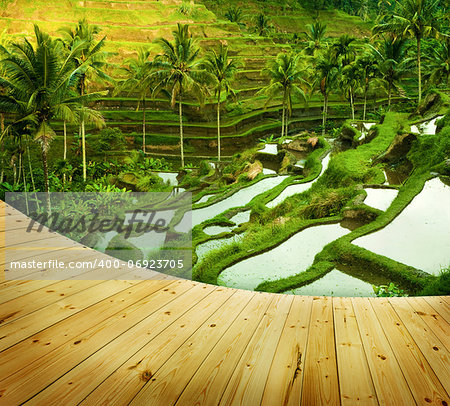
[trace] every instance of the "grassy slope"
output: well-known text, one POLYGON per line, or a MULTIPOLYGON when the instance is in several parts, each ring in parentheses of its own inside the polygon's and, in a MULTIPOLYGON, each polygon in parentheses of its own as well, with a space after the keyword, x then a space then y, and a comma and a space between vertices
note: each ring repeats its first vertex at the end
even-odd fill
MULTIPOLYGON (((306 24, 312 22, 313 17, 304 9, 287 10, 269 1, 238 2, 233 0, 225 4, 206 0, 193 4, 186 15, 181 13, 179 0, 119 1, 93 1, 57 0, 50 3, 40 0, 13 0, 0 4, 0 27, 16 38, 24 34, 33 39, 33 24, 38 23, 42 29, 56 36, 62 26, 74 25, 79 19, 84 18, 101 28, 101 35, 107 37, 106 50, 114 54, 109 58, 117 67, 143 47, 148 48, 155 54, 159 51, 158 46, 152 42, 159 37, 171 38, 171 32, 178 22, 189 23, 191 31, 201 47, 205 49, 215 46, 221 41, 229 45, 231 55, 241 58, 244 64, 244 71, 238 75, 235 86, 241 94, 238 103, 223 112, 222 124, 236 126, 234 133, 240 137, 255 134, 259 137, 267 133, 276 132, 280 125, 275 117, 268 120, 262 117, 264 100, 255 94, 269 80, 261 75, 260 71, 277 53, 290 48, 290 39, 293 33, 298 33, 304 30, 306 24), (275 38, 260 37, 251 32, 252 18, 257 12, 263 12, 272 19, 277 31, 275 38), (247 27, 243 29, 225 19, 224 14, 230 5, 237 5, 242 8, 247 27), (250 116, 254 116, 259 122, 251 129, 245 121, 250 116)), ((322 11, 318 18, 328 23, 328 34, 333 37, 348 32, 360 38, 369 35, 370 27, 360 19, 338 11, 322 11)), ((195 108, 185 111, 185 123, 197 123, 200 137, 213 138, 215 134, 203 133, 202 128, 214 128, 214 116, 206 115, 196 109, 198 102, 186 100, 195 108)), ((149 125, 165 124, 168 131, 161 127, 155 131, 149 128, 148 132, 159 137, 173 137, 178 121, 176 115, 168 112, 162 121, 158 119, 159 114, 149 112, 149 125)), ((126 132, 134 131, 141 134, 140 118, 142 113, 128 115, 136 119, 128 120, 126 132)), ((121 112, 108 112, 106 116, 108 125, 119 126, 125 115, 121 112)), ((274 99, 268 106, 274 114, 279 108, 280 100, 274 99)), ((315 97, 309 106, 321 106, 321 100, 315 97)), ((112 73, 120 76, 120 71, 115 68, 112 73)), ((304 109, 302 102, 295 109, 304 109)), ((117 106, 110 106, 111 110, 118 110, 117 106)), ((61 128, 57 124, 56 129, 61 133, 61 128)), ((338 104, 346 103, 335 99, 338 104)), ((168 103, 164 110, 170 110, 168 103)), ((225 133, 229 138, 233 134, 225 133)))

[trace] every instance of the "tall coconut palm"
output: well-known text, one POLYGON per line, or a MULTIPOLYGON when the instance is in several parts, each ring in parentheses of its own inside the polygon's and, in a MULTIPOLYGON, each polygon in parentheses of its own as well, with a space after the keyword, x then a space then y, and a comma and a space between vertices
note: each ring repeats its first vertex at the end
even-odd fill
POLYGON ((406 72, 408 72, 407 45, 407 40, 391 35, 381 41, 376 48, 371 45, 369 45, 375 58, 377 59, 377 65, 378 75, 381 80, 382 85, 385 86, 385 89, 388 96, 388 105, 390 108, 392 96, 392 91, 400 89, 400 82, 406 72))
POLYGON ((138 52, 137 58, 128 59, 127 64, 128 65, 125 69, 126 75, 126 79, 121 84, 120 89, 126 89, 131 93, 138 92, 137 112, 139 110, 141 102, 143 109, 143 117, 142 128, 143 134, 142 149, 145 154, 146 150, 146 102, 151 92, 151 81, 150 77, 151 71, 151 62, 149 61, 150 51, 141 49, 138 52))
POLYGON ((331 49, 332 54, 338 63, 339 62, 344 67, 351 63, 355 58, 356 52, 353 43, 356 39, 346 34, 340 36, 332 46, 331 49))
POLYGON ((0 95, 0 110, 15 114, 16 120, 13 126, 20 122, 33 129, 35 140, 41 144, 45 191, 49 192, 48 169, 48 151, 55 134, 51 124, 54 117, 71 121, 76 114, 77 107, 98 97, 98 93, 87 94, 80 96, 74 90, 78 80, 78 76, 83 65, 77 67, 74 61, 75 56, 85 44, 80 43, 65 57, 59 42, 53 39, 47 34, 40 31, 35 24, 36 48, 26 39, 21 43, 11 43, 11 50, 1 49, 7 56, 0 62, 6 75, 0 79, 0 85, 6 90, 5 95, 0 95))
POLYGON ((271 83, 259 91, 269 96, 269 100, 277 95, 282 94, 282 115, 281 136, 287 135, 288 120, 285 113, 291 114, 292 110, 292 105, 293 99, 297 99, 301 98, 306 101, 306 96, 303 89, 308 85, 304 78, 306 75, 305 70, 300 62, 300 54, 291 53, 279 53, 274 61, 270 62, 268 67, 263 69, 262 73, 270 77, 271 83))
POLYGON ((328 109, 328 101, 329 95, 334 87, 336 86, 337 81, 339 72, 337 63, 336 63, 335 59, 330 50, 328 50, 325 54, 321 55, 316 59, 315 68, 315 81, 319 90, 322 95, 324 99, 323 109, 322 116, 323 114, 322 127, 322 136, 324 136, 325 132, 328 109))
POLYGON ((183 102, 183 97, 186 92, 191 92, 200 99, 203 95, 205 90, 204 86, 202 82, 205 78, 205 73, 201 66, 201 62, 199 58, 199 49, 189 32, 189 26, 178 23, 177 29, 173 31, 174 42, 173 43, 164 38, 158 38, 155 42, 162 48, 162 54, 157 55, 153 63, 155 70, 151 77, 155 79, 155 88, 158 89, 167 85, 170 89, 172 107, 174 107, 178 99, 179 111, 180 145, 181 164, 184 168, 183 122, 183 114, 182 110, 183 102))
MULTIPOLYGON (((3 183, 4 175, 4 167, 5 169, 4 160, 5 155, 4 150, 4 141, 5 119, 4 112, 0 112, 0 183, 3 183)), ((9 37, 5 28, 0 35, 0 44, 2 47, 2 49, 7 49, 9 41, 9 37)), ((0 86, 0 94, 4 94, 4 89, 0 86)), ((8 55, 3 55, 3 53, 0 53, 0 58, 6 57, 8 55)), ((4 76, 1 70, 0 71, 0 76, 4 76)), ((0 64, 0 69, 2 68, 0 64)))
POLYGON ((307 30, 303 33, 305 36, 308 43, 305 49, 306 54, 310 55, 314 55, 316 52, 322 48, 323 43, 325 36, 327 25, 322 23, 319 21, 315 21, 315 22, 306 26, 307 30))
POLYGON ((404 0, 401 2, 396 2, 397 9, 388 20, 377 25, 372 29, 375 35, 385 32, 389 32, 399 36, 415 38, 417 46, 418 89, 418 102, 421 103, 422 89, 421 54, 421 47, 423 38, 431 37, 438 38, 440 33, 439 28, 439 20, 437 17, 437 12, 439 0, 404 0))
POLYGON ((220 44, 218 52, 213 50, 205 56, 204 62, 204 68, 213 81, 213 86, 215 94, 217 98, 217 131, 218 153, 218 160, 220 163, 221 157, 220 119, 220 113, 221 95, 225 93, 225 101, 229 93, 234 93, 232 85, 236 72, 242 66, 235 60, 228 58, 228 48, 222 44, 220 44))
POLYGON ((363 120, 367 119, 366 118, 367 102, 367 96, 369 89, 370 84, 372 80, 376 77, 377 71, 377 62, 375 57, 373 53, 369 52, 364 52, 361 56, 357 58, 355 63, 357 69, 359 73, 358 77, 359 76, 362 82, 362 88, 364 100, 363 111, 363 120))
POLYGON ((258 35, 261 36, 267 36, 274 28, 273 24, 271 23, 269 18, 264 14, 262 13, 258 13, 260 14, 255 15, 253 19, 254 25, 252 30, 258 35))
MULTIPOLYGON (((70 49, 81 42, 85 44, 75 56, 75 60, 76 66, 81 68, 79 72, 79 84, 78 86, 80 95, 83 96, 87 90, 87 78, 91 76, 101 80, 108 81, 113 80, 104 72, 107 65, 106 59, 108 55, 103 49, 106 41, 106 35, 98 41, 96 38, 100 31, 99 27, 89 24, 86 19, 79 21, 74 30, 70 27, 65 27, 60 30, 65 38, 65 43, 70 49)), ((80 109, 81 119, 80 130, 82 145, 83 179, 85 182, 87 177, 85 126, 87 118, 85 115, 87 109, 80 109)))
POLYGON ((424 57, 427 63, 427 76, 431 84, 442 84, 448 87, 450 75, 450 40, 448 39, 445 41, 441 41, 434 46, 429 49, 427 54, 424 57))
POLYGON ((362 73, 359 69, 355 62, 353 62, 342 68, 342 72, 341 77, 340 86, 346 96, 348 95, 348 99, 350 106, 352 114, 352 120, 356 119, 355 118, 355 95, 357 90, 359 90, 362 73))

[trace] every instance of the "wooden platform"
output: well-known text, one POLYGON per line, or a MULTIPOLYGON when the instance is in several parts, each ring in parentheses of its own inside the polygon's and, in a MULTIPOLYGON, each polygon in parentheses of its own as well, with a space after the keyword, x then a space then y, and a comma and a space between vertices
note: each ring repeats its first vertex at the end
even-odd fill
MULTIPOLYGON (((312 297, 268 294, 230 289, 184 280, 169 279, 154 272, 151 280, 11 280, 0 283, 0 405, 161 405, 306 405, 450 405, 449 350, 450 297, 418 297, 385 299, 312 297)), ((43 260, 47 258, 89 260, 105 256, 48 231, 25 233, 25 217, 2 205, 0 212, 0 236, 3 257, 0 262, 5 270, 5 253, 24 260, 43 260), (9 227, 5 246, 5 216, 10 216, 18 226, 9 227)), ((124 267, 123 272, 135 272, 124 267)))

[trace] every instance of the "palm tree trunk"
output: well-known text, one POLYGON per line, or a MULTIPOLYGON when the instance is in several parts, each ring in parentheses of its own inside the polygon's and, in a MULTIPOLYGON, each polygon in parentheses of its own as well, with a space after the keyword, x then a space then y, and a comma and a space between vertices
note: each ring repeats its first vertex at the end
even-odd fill
POLYGON ((146 149, 146 105, 145 98, 143 98, 143 151, 145 155, 146 149))
POLYGON ((180 146, 181 162, 181 166, 184 167, 184 154, 183 135, 183 131, 182 112, 182 96, 181 91, 180 89, 179 98, 179 115, 180 135, 180 146))
POLYGON ((221 92, 220 87, 218 91, 217 106, 217 134, 218 140, 217 138, 218 144, 218 162, 222 161, 221 160, 221 147, 220 128, 220 102, 221 92))
MULTIPOLYGON (((83 112, 82 110, 81 132, 82 142, 82 151, 83 173, 83 179, 85 183, 87 179, 86 157, 86 152, 85 131, 84 110, 83 112)), ((85 74, 82 74, 80 81, 80 93, 82 97, 84 95, 85 81, 85 74)), ((84 107, 83 104, 82 107, 84 107)))
POLYGON ((286 114, 285 121, 285 136, 288 136, 288 128, 289 118, 289 114, 286 114))
POLYGON ((3 183, 4 177, 4 167, 5 169, 4 160, 4 148, 3 141, 1 138, 0 143, 0 164, 1 168, 0 175, 0 183, 3 183))
POLYGON ((13 185, 16 186, 17 182, 17 171, 16 162, 15 164, 16 160, 16 158, 14 154, 12 165, 13 165, 13 185))
POLYGON ((30 172, 31 182, 32 183, 33 191, 36 192, 36 190, 35 185, 33 172, 31 162, 30 153, 28 143, 28 141, 26 141, 27 151, 28 160, 30 172))
POLYGON ((355 112, 353 96, 353 91, 354 90, 350 89, 350 102, 352 114, 352 120, 355 120, 355 112))
POLYGON ((285 121, 285 105, 283 100, 282 115, 282 120, 281 137, 285 136, 284 135, 285 121))
POLYGON ((49 189, 48 170, 47 152, 45 146, 43 146, 42 149, 43 170, 44 172, 44 183, 45 191, 48 195, 49 189))
POLYGON ((81 128, 82 146, 82 155, 83 175, 83 179, 85 183, 87 179, 87 175, 86 156, 86 151, 85 132, 85 124, 84 119, 83 117, 81 124, 81 128))
POLYGON ((365 93, 364 98, 363 116, 363 121, 365 121, 366 117, 367 100, 367 93, 365 93))
POLYGON ((417 53, 418 73, 418 93, 419 91, 418 100, 418 104, 422 103, 421 102, 422 89, 421 82, 421 40, 420 36, 418 37, 417 38, 417 53))
MULTIPOLYGON (((18 176, 17 183, 20 183, 21 178, 22 174, 22 152, 19 152, 18 169, 18 176)), ((18 147, 21 148, 21 147, 22 146, 18 147)))
POLYGON ((323 114, 322 129, 322 136, 325 136, 326 119, 327 113, 327 96, 325 93, 324 98, 323 114))
POLYGON ((44 182, 45 188, 46 202, 48 214, 51 214, 51 207, 49 190, 48 169, 47 154, 47 150, 45 146, 43 146, 42 149, 43 171, 44 169, 44 182))
POLYGON ((392 86, 390 82, 389 81, 388 88, 388 107, 392 106, 391 105, 391 100, 392 86))
POLYGON ((26 210, 28 216, 29 214, 29 209, 28 198, 28 194, 26 180, 25 168, 24 167, 23 158, 22 161, 22 169, 24 188, 25 200, 26 206, 26 210))
MULTIPOLYGON (((64 136, 64 143, 63 158, 65 162, 67 158, 67 132, 66 123, 65 119, 63 124, 64 136)), ((63 181, 65 184, 66 180, 66 175, 64 172, 63 177, 63 181)))

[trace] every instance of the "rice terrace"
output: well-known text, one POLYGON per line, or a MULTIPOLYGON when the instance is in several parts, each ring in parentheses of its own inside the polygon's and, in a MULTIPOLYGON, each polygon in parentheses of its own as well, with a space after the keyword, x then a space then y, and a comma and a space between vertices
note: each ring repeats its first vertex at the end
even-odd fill
POLYGON ((0 0, 0 236, 0 405, 187 405, 450 405, 450 7, 444 0, 229 0, 80 0, 0 0))

